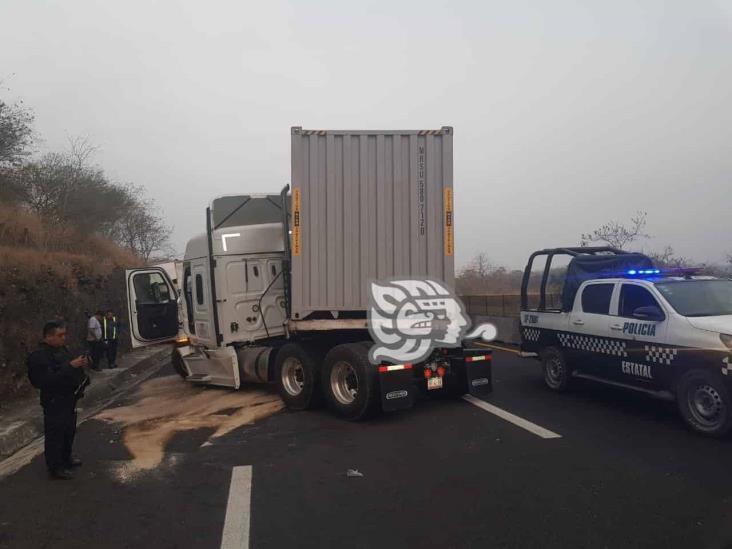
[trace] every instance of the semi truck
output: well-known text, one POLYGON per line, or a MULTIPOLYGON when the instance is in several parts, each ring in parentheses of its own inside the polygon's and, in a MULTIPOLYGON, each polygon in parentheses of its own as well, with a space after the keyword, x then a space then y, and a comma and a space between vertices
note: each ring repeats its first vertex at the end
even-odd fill
MULTIPOLYGON (((395 411, 411 407, 420 395, 485 395, 492 391, 490 350, 467 344, 435 349, 420 363, 368 360, 372 341, 367 320, 370 282, 401 279, 438 280, 447 288, 454 286, 453 130, 379 131, 306 130, 295 126, 291 130, 291 182, 279 192, 217 197, 205 211, 205 231, 188 241, 183 260, 167 266, 132 269, 126 272, 131 339, 133 348, 174 341, 172 363, 177 372, 190 383, 238 388, 247 383, 274 383, 288 409, 305 410, 326 403, 335 414, 350 420, 361 420, 380 411, 395 411)), ((426 326, 438 330, 438 320, 426 326)))

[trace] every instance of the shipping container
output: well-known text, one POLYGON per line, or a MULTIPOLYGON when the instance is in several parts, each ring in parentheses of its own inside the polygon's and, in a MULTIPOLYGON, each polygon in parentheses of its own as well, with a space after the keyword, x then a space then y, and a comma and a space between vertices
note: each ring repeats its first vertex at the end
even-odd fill
POLYGON ((453 129, 446 126, 438 130, 390 131, 334 131, 308 130, 293 126, 291 131, 292 239, 292 319, 304 319, 317 311, 365 311, 368 307, 368 290, 370 281, 400 278, 429 278, 443 282, 451 289, 454 285, 453 200, 453 129))

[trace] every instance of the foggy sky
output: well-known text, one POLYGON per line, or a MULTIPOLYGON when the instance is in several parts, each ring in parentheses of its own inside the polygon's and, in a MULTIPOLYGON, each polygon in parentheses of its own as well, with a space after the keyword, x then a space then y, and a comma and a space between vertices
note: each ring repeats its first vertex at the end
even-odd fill
POLYGON ((40 151, 64 149, 68 135, 87 135, 102 148, 95 160, 115 179, 144 185, 174 227, 174 244, 181 254, 188 238, 204 229, 204 209, 214 195, 279 191, 289 180, 290 128, 407 129, 454 127, 457 265, 483 250, 496 263, 521 268, 531 250, 578 243, 580 235, 611 219, 626 220, 638 210, 648 211, 648 251, 672 245, 679 254, 703 261, 719 261, 732 250, 730 194, 732 175, 732 8, 723 2, 653 1, 385 1, 381 2, 307 1, 74 1, 0 0, 0 77, 13 98, 22 98, 36 113, 36 128, 44 140, 40 151))

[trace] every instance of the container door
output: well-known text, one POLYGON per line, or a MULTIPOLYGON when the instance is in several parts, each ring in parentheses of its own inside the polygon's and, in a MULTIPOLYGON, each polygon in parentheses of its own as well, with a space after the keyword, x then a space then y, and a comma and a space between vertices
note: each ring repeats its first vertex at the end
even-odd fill
POLYGON ((143 347, 151 345, 175 340, 179 330, 177 294, 173 284, 163 268, 151 268, 127 270, 126 277, 131 343, 133 348, 143 347))

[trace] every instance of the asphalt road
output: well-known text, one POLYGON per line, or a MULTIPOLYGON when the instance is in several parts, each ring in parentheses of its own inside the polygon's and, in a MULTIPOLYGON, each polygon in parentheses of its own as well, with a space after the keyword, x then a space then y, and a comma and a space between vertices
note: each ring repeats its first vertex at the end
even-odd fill
MULTIPOLYGON (((489 403, 562 436, 546 439, 465 401, 423 401, 413 410, 355 424, 336 420, 326 412, 278 413, 206 443, 213 427, 177 433, 167 444, 164 460, 158 467, 124 480, 113 473, 131 459, 119 425, 91 420, 79 428, 77 452, 86 461, 76 481, 48 481, 41 457, 0 483, 0 547, 221 547, 233 467, 251 465, 249 540, 254 547, 732 547, 732 441, 707 439, 688 432, 671 404, 583 381, 569 394, 557 395, 544 388, 536 362, 496 350, 494 361, 495 391, 489 403), (348 469, 356 469, 364 476, 348 477, 348 469)), ((134 394, 116 406, 135 405, 140 396, 134 394)))

